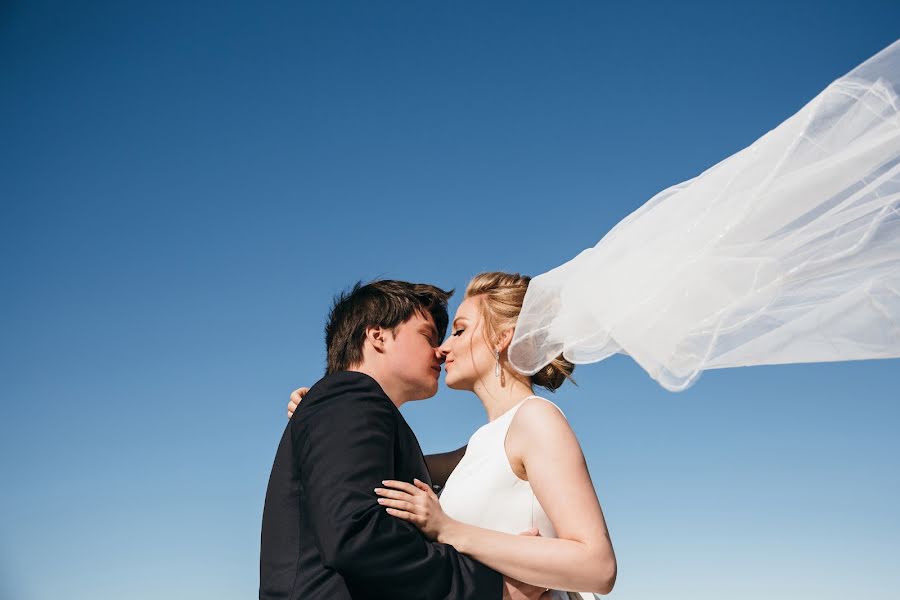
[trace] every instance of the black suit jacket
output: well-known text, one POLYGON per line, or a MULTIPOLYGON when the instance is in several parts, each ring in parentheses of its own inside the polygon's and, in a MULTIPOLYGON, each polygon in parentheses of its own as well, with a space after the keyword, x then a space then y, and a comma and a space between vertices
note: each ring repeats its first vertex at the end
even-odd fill
POLYGON ((325 376, 305 396, 282 436, 269 480, 262 523, 259 600, 427 599, 494 600, 502 596, 502 577, 493 570, 456 552, 451 546, 428 541, 412 524, 388 515, 373 492, 386 479, 431 482, 419 444, 405 420, 374 379, 358 372, 339 372, 325 376))

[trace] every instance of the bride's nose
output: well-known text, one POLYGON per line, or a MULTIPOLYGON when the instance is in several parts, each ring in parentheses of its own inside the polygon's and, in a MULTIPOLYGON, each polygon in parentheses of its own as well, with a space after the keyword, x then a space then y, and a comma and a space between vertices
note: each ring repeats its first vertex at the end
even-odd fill
POLYGON ((438 347, 437 350, 442 360, 446 359, 446 358, 450 351, 450 338, 448 337, 443 344, 438 347))

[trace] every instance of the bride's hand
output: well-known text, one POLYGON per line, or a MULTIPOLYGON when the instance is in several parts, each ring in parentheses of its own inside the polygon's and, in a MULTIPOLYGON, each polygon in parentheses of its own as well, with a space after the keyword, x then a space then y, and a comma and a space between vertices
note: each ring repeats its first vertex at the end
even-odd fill
POLYGON ((289 402, 287 408, 288 417, 289 419, 293 416, 294 412, 304 396, 308 393, 310 388, 306 387, 300 387, 292 392, 290 396, 289 402))
POLYGON ((437 496, 429 485, 415 478, 413 484, 392 480, 387 480, 382 482, 385 488, 376 488, 375 492, 379 496, 378 503, 385 507, 389 515, 414 523, 428 539, 443 542, 442 535, 453 522, 442 510, 437 496))

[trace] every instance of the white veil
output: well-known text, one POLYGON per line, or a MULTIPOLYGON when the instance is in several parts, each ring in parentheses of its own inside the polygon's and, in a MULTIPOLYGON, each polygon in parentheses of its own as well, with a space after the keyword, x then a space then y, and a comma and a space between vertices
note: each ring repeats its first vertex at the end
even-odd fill
POLYGON ((662 191, 614 227, 596 245, 560 266, 531 280, 509 352, 510 363, 523 373, 533 374, 561 353, 575 364, 600 361, 615 353, 628 354, 668 391, 686 390, 705 369, 754 365, 900 357, 900 101, 900 39, 828 87, 792 117, 748 147, 692 179, 662 191))

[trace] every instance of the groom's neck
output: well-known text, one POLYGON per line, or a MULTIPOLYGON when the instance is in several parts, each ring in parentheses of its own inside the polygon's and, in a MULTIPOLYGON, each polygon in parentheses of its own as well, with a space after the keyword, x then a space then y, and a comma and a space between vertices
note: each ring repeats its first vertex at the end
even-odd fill
POLYGON ((398 408, 408 400, 401 391, 393 384, 392 379, 375 366, 371 365, 361 364, 348 370, 358 372, 368 375, 377 382, 394 405, 398 408))

